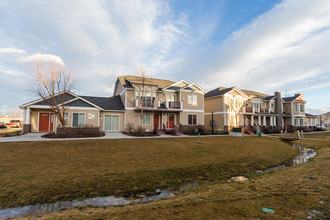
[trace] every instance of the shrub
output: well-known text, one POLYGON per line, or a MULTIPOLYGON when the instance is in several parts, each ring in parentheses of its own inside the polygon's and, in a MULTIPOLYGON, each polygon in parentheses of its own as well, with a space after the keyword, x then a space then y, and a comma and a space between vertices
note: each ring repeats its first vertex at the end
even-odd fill
POLYGON ((126 129, 125 130, 129 135, 133 135, 134 129, 134 125, 131 123, 127 123, 126 125, 126 129))

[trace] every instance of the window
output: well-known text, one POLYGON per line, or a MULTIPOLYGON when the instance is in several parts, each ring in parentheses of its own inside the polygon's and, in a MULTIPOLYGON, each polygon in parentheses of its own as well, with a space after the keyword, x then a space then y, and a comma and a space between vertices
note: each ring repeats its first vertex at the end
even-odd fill
POLYGON ((300 105, 300 111, 303 112, 304 112, 304 105, 300 105))
POLYGON ((84 126, 85 124, 85 113, 73 113, 73 119, 72 126, 75 127, 80 126, 84 126))
POLYGON ((107 131, 118 131, 119 129, 119 115, 104 115, 104 130, 107 131))
MULTIPOLYGON (((150 125, 151 123, 151 117, 150 113, 143 113, 143 125, 150 125)), ((139 122, 141 125, 141 117, 138 118, 140 118, 140 122, 139 122)))
POLYGON ((67 121, 69 120, 67 120, 69 116, 69 113, 64 113, 65 126, 66 124, 67 126, 67 121))
POLYGON ((88 113, 88 119, 95 119, 95 113, 88 113))
POLYGON ((197 106, 197 95, 188 95, 188 105, 193 106, 197 106))
POLYGON ((166 101, 168 101, 175 102, 176 100, 176 95, 174 94, 166 94, 166 101))
POLYGON ((304 120, 302 119, 300 119, 300 126, 303 126, 304 124, 304 120))
POLYGON ((298 112, 298 104, 295 104, 295 112, 298 112))
POLYGON ((274 103, 271 103, 271 108, 274 108, 274 103))
POLYGON ((294 119, 294 126, 298 126, 298 119, 294 119))
POLYGON ((196 125, 197 123, 197 115, 188 115, 188 124, 191 125, 196 125))

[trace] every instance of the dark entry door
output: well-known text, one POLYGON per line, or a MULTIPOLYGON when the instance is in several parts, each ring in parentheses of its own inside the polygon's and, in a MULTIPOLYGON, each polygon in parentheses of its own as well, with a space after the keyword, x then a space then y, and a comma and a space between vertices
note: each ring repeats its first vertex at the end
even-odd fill
POLYGON ((49 113, 40 113, 39 118, 39 132, 48 132, 49 130, 49 123, 50 125, 49 117, 49 113))
POLYGON ((159 114, 154 114, 154 128, 159 128, 159 114))

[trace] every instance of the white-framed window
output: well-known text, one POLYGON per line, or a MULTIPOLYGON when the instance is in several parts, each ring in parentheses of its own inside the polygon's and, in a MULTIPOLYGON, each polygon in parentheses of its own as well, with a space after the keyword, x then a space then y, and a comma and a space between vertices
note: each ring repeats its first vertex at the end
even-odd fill
POLYGON ((188 95, 188 105, 193 106, 197 106, 197 95, 188 95))
MULTIPOLYGON (((149 113, 143 113, 143 125, 150 125, 151 123, 151 114, 149 113)), ((140 120, 139 119, 140 126, 142 124, 141 121, 141 115, 139 118, 140 120)))
POLYGON ((295 104, 295 112, 298 112, 298 104, 295 104))
POLYGON ((119 115, 104 115, 104 131, 119 131, 119 115))
POLYGON ((73 127, 84 126, 85 124, 85 113, 73 113, 72 116, 72 125, 73 127))
POLYGON ((196 125, 197 123, 197 115, 188 115, 188 125, 196 125))
POLYGON ((95 119, 95 113, 88 113, 88 119, 95 119))
POLYGON ((69 115, 69 113, 65 112, 67 113, 64 113, 65 126, 66 124, 67 126, 69 115))
POLYGON ((302 119, 300 119, 300 126, 304 126, 304 120, 302 119))
POLYGON ((300 111, 303 112, 304 112, 304 105, 302 103, 300 106, 300 111))
POLYGON ((298 119, 294 119, 294 126, 298 126, 298 119))
POLYGON ((166 101, 168 101, 175 102, 176 100, 176 94, 166 94, 166 101))

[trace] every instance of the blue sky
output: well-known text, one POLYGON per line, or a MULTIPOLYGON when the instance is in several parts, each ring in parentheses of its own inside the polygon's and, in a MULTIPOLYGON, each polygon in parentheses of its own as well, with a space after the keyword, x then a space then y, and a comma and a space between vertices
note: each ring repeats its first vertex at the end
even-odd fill
POLYGON ((243 89, 249 89, 271 94, 275 91, 282 91, 283 96, 290 95, 301 92, 307 101, 307 108, 317 108, 330 109, 330 20, 330 1, 326 0, 250 0, 219 0, 215 1, 185 0, 143 0, 139 1, 129 0, 93 0, 51 1, 33 0, 29 1, 17 0, 5 0, 0 2, 0 74, 1 84, 0 107, 5 104, 11 108, 36 98, 26 92, 28 84, 33 78, 31 66, 33 60, 60 62, 70 69, 79 83, 75 92, 82 95, 111 96, 116 77, 125 74, 135 74, 140 67, 144 67, 150 76, 174 80, 184 79, 198 84, 206 90, 210 90, 219 86, 237 86, 243 89))

